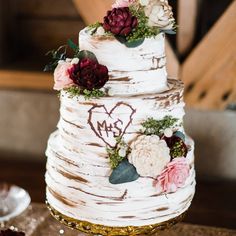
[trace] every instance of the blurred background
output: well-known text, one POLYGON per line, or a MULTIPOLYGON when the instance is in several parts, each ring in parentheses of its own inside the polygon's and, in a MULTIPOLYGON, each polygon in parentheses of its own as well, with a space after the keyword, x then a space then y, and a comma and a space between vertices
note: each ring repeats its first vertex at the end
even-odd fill
MULTIPOLYGON (((196 160, 198 184, 196 197, 186 219, 187 222, 232 228, 236 228, 236 103, 236 0, 170 0, 169 3, 173 6, 179 27, 177 35, 168 37, 166 44, 169 76, 181 78, 184 82, 186 87, 185 94, 186 107, 185 125, 187 132, 196 140, 196 160)), ((52 91, 53 81, 52 75, 43 72, 44 65, 48 62, 45 53, 62 45, 69 39, 78 41, 78 33, 83 27, 100 19, 110 7, 112 0, 5 0, 0 0, 0 180, 14 183, 27 189, 35 202, 44 202, 45 196, 44 172, 46 159, 44 153, 49 134, 55 130, 59 115, 59 101, 56 93, 52 91)))

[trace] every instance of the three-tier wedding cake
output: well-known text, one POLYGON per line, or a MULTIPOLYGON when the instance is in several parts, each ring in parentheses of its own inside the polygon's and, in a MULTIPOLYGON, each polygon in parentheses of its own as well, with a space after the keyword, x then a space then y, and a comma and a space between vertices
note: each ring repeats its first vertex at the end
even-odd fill
POLYGON ((46 68, 55 68, 54 75, 55 82, 54 89, 60 91, 60 118, 57 131, 50 136, 46 153, 48 158, 46 175, 48 207, 56 218, 69 226, 89 233, 105 235, 132 235, 146 233, 151 233, 168 226, 180 220, 189 207, 195 192, 194 143, 185 133, 183 126, 184 107, 183 96, 184 87, 182 81, 175 79, 168 79, 166 69, 165 42, 165 33, 173 33, 175 29, 175 23, 171 8, 166 0, 117 0, 113 7, 104 18, 104 22, 92 25, 82 30, 79 34, 79 46, 69 40, 68 44, 74 51, 74 58, 67 58, 63 47, 51 52, 55 60, 46 68))

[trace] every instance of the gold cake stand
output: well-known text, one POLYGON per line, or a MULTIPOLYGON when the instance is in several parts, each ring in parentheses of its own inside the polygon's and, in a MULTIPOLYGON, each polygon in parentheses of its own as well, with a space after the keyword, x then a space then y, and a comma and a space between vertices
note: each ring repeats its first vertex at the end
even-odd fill
POLYGON ((75 229, 88 234, 93 235, 114 236, 124 236, 129 235, 133 236, 138 235, 151 235, 160 231, 163 230, 167 229, 179 222, 182 221, 186 213, 186 212, 177 217, 161 223, 151 225, 139 226, 114 227, 107 226, 96 224, 91 223, 89 222, 77 220, 64 215, 59 212, 52 207, 50 205, 48 202, 46 202, 47 206, 50 211, 51 215, 57 220, 65 225, 70 228, 75 229))

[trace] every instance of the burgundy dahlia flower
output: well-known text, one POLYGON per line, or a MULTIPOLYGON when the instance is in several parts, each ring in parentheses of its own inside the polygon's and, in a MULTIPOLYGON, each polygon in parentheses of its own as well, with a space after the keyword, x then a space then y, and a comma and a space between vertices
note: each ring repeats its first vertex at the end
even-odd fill
POLYGON ((74 65, 73 66, 69 71, 70 77, 74 82, 74 83, 83 88, 88 90, 99 89, 103 87, 108 80, 109 79, 108 70, 106 66, 100 64, 96 61, 92 59, 88 58, 85 58, 80 60, 78 64, 74 65))
POLYGON ((129 35, 132 31, 133 29, 137 27, 138 23, 138 21, 137 17, 132 15, 128 7, 124 7, 120 8, 115 8, 112 10, 107 12, 107 16, 104 17, 104 20, 103 27, 105 30, 110 32, 117 36, 121 36, 125 37, 129 35))
POLYGON ((165 142, 166 140, 167 145, 170 149, 170 154, 172 159, 179 157, 186 157, 188 152, 188 148, 184 141, 179 137, 175 136, 169 137, 171 138, 164 137, 165 142))

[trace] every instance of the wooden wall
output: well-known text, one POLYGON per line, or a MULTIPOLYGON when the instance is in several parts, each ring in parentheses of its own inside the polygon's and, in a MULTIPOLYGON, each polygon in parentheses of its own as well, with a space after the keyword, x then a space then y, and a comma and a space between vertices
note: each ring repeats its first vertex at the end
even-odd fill
POLYGON ((11 40, 10 40, 9 36, 12 29, 12 20, 11 22, 12 10, 11 5, 9 1, 0 1, 0 65, 4 63, 5 62, 7 62, 10 57, 9 51, 10 51, 11 40))
POLYGON ((64 44, 67 39, 71 38, 77 42, 78 33, 84 25, 82 20, 74 6, 72 1, 68 0, 20 0, 8 0, 14 10, 14 15, 12 20, 14 21, 14 32, 11 36, 14 46, 16 46, 17 50, 13 56, 17 55, 16 61, 22 58, 32 58, 34 59, 39 58, 39 60, 43 59, 44 54, 49 50, 64 44))
POLYGON ((3 10, 2 12, 3 6, 3 1, 0 1, 0 66, 3 60, 3 55, 4 51, 3 53, 4 42, 3 44, 4 38, 5 33, 4 35, 4 33, 5 29, 4 31, 3 16, 3 10))

